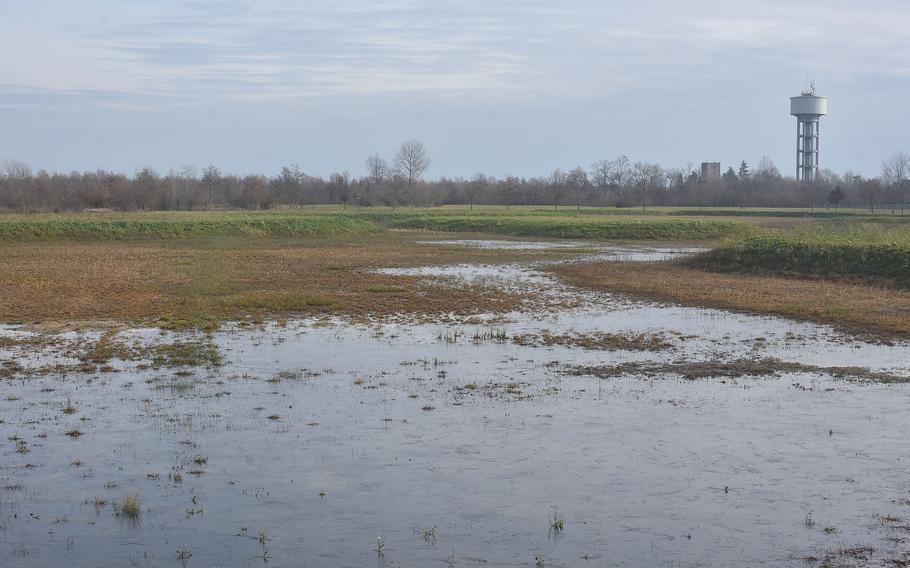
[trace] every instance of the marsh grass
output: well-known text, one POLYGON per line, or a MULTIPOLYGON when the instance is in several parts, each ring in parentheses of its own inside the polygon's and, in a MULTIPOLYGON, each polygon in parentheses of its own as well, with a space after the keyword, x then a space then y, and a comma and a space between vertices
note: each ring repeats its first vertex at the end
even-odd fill
POLYGON ((116 502, 116 511, 118 515, 127 519, 133 522, 138 522, 142 513, 141 506, 141 500, 139 495, 136 491, 131 491, 124 495, 122 499, 116 502))
POLYGON ((176 367, 193 367, 198 366, 217 367, 224 363, 218 346, 206 339, 199 340, 177 341, 172 343, 157 345, 152 348, 150 354, 153 364, 157 366, 176 367))
POLYGON ((618 351, 617 350, 657 352, 672 349, 674 345, 662 334, 653 333, 631 334, 595 333, 581 334, 564 334, 554 335, 545 330, 540 334, 533 334, 529 333, 514 336, 512 340, 516 345, 529 346, 554 346, 577 347, 588 350, 618 351))
POLYGON ((859 383, 902 384, 910 382, 910 377, 899 374, 859 367, 826 367, 781 360, 776 358, 767 357, 760 359, 712 360, 700 361, 678 361, 666 363, 646 362, 628 362, 611 365, 594 365, 570 366, 565 369, 568 374, 577 376, 588 375, 604 379, 611 379, 627 376, 634 376, 651 378, 671 376, 675 375, 691 381, 702 379, 733 379, 745 377, 761 377, 780 376, 787 373, 802 373, 820 375, 829 375, 835 378, 859 383))
POLYGON ((231 310, 243 310, 281 312, 309 312, 315 309, 322 310, 329 310, 336 306, 336 300, 329 295, 320 293, 281 292, 255 292, 246 294, 231 296, 218 300, 219 307, 231 310))
POLYGON ((550 527, 552 531, 557 532, 562 532, 565 528, 565 520, 564 516, 559 513, 555 508, 553 513, 549 520, 550 520, 550 527))

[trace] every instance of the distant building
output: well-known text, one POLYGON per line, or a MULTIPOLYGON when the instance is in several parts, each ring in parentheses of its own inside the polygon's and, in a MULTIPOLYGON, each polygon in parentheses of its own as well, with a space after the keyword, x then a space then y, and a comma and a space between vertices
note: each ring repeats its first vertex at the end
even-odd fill
POLYGON ((718 162, 703 162, 701 165, 701 172, 700 179, 704 181, 719 181, 721 177, 721 164, 718 162))

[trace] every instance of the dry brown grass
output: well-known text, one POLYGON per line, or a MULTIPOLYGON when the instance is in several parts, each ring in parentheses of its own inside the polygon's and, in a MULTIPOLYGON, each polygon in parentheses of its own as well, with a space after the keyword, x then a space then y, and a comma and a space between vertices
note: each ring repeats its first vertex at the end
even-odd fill
POLYGON ((557 266, 550 269, 573 285, 692 306, 700 306, 776 315, 833 324, 852 330, 887 335, 910 336, 910 294, 906 291, 866 284, 767 276, 711 273, 673 263, 584 263, 557 266))
POLYGON ((0 247, 0 290, 0 321, 45 324, 79 322, 141 322, 175 327, 214 324, 225 319, 262 318, 299 314, 377 315, 501 312, 519 307, 521 298, 500 291, 434 286, 413 277, 376 274, 374 268, 480 261, 508 261, 542 257, 540 252, 463 249, 415 245, 414 241, 426 235, 393 233, 358 237, 254 240, 234 239, 201 239, 188 241, 15 243, 0 247))

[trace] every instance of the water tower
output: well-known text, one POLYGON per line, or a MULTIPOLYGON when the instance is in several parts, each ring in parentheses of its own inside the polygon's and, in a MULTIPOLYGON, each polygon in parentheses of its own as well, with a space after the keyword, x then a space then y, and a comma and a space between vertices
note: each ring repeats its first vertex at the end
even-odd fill
POLYGON ((791 98, 791 115, 797 116, 797 157, 796 174, 797 180, 806 181, 812 181, 816 179, 818 170, 819 134, 819 121, 820 117, 827 114, 827 97, 816 96, 814 80, 808 89, 799 96, 791 98))

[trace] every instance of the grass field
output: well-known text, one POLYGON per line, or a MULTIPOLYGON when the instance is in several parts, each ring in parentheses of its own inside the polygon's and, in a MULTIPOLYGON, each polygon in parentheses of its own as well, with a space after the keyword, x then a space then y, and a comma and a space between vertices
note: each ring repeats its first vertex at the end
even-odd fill
POLYGON ((481 292, 470 287, 443 287, 426 284, 416 277, 392 276, 376 272, 378 268, 473 262, 503 262, 566 257, 568 253, 512 252, 415 245, 420 235, 393 233, 254 239, 240 237, 163 240, 19 242, 0 246, 0 321, 57 326, 117 322, 136 323, 167 328, 215 327, 225 320, 261 321, 266 319, 323 314, 355 317, 429 314, 444 319, 446 315, 509 311, 520 306, 522 298, 487 288, 481 292))
POLYGON ((576 265, 558 271, 576 285, 683 303, 778 314, 892 333, 910 333, 903 289, 910 283, 910 226, 901 218, 878 219, 853 211, 837 220, 801 215, 796 211, 747 210, 740 216, 729 210, 717 210, 698 218, 693 209, 619 210, 590 208, 572 209, 479 207, 472 211, 462 207, 393 210, 323 207, 299 211, 99 213, 52 215, 0 215, 0 322, 131 321, 170 327, 211 327, 226 319, 265 319, 300 314, 331 313, 351 316, 499 312, 517 308, 523 299, 506 293, 426 286, 415 278, 394 277, 375 272, 376 268, 469 262, 495 263, 570 256, 581 251, 548 252, 476 250, 416 246, 425 231, 528 238, 682 242, 714 244, 714 250, 681 263, 638 265, 576 265))

